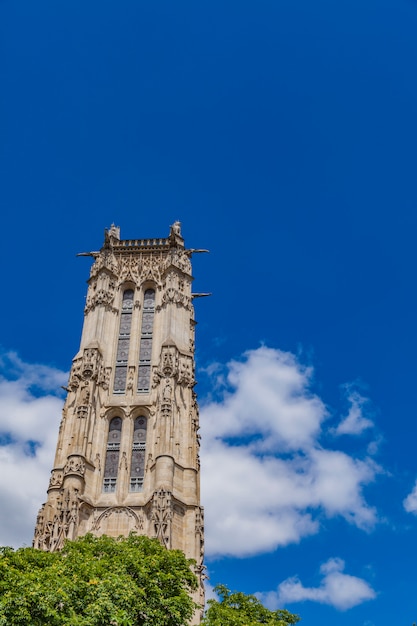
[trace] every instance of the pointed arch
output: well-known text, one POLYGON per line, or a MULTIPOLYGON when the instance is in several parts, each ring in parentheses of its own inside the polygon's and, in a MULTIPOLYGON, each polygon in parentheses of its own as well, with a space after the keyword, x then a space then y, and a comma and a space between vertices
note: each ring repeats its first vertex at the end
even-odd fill
POLYGON ((142 491, 144 477, 146 457, 147 418, 141 415, 135 419, 134 424, 133 438, 131 460, 130 480, 129 489, 132 492, 142 491))
POLYGON ((122 427, 122 417, 114 417, 109 424, 104 471, 103 484, 103 492, 109 493, 116 491, 117 480, 119 464, 120 450, 122 427))
POLYGON ((152 348, 153 332, 155 309, 155 290, 151 288, 145 290, 143 301, 143 307, 141 327, 141 333, 139 353, 138 384, 138 393, 149 393, 151 368, 152 348))
POLYGON ((122 303, 116 358, 114 385, 113 391, 117 394, 121 394, 125 393, 126 385, 128 361, 132 319, 134 290, 129 288, 124 290, 123 294, 122 303))

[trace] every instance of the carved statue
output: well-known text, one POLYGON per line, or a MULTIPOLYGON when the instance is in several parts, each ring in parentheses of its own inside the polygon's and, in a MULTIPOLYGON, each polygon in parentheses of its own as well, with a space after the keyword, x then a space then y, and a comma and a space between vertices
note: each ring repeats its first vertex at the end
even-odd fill
POLYGON ((178 235, 176 236, 181 236, 181 224, 179 221, 175 221, 173 225, 171 225, 171 234, 178 235))
POLYGON ((90 398, 90 392, 88 383, 85 383, 81 389, 79 403, 80 406, 88 406, 90 398))
POLYGON ((171 383, 169 379, 166 379, 164 385, 162 396, 162 400, 167 402, 171 401, 172 393, 172 387, 171 383))

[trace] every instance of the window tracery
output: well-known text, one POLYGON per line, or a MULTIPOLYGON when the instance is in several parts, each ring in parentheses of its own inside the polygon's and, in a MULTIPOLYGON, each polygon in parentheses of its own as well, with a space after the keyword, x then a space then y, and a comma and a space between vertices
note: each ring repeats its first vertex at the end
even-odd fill
POLYGON ((121 437, 122 425, 122 419, 119 417, 115 417, 110 421, 106 452, 103 483, 103 491, 108 493, 115 492, 116 488, 119 463, 121 437))
POLYGON ((114 386, 114 393, 122 394, 125 393, 126 385, 128 360, 133 307, 133 299, 134 293, 132 289, 126 289, 123 294, 122 307, 119 330, 116 359, 114 386))
POLYGON ((135 418, 134 426, 131 461, 130 482, 129 488, 131 492, 142 492, 145 468, 146 443, 147 425, 147 419, 142 416, 135 418))
POLYGON ((144 294, 144 299, 141 328, 141 333, 139 353, 138 384, 138 392, 145 393, 149 391, 150 385, 151 360, 152 354, 152 340, 154 320, 155 310, 155 289, 147 289, 144 294))

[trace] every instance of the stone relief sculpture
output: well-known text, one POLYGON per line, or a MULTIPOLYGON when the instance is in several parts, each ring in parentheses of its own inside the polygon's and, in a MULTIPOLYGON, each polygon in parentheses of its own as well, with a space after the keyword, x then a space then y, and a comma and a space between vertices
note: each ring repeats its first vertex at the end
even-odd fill
POLYGON ((171 493, 160 488, 153 496, 152 505, 151 520, 153 524, 153 528, 154 536, 167 548, 171 548, 171 532, 172 510, 172 504, 171 493))

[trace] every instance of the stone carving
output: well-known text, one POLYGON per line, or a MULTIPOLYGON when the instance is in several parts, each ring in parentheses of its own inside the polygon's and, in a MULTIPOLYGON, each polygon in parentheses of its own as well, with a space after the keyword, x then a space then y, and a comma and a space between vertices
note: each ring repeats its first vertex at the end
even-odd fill
POLYGON ((120 240, 120 227, 116 226, 113 222, 110 227, 111 228, 106 231, 106 235, 109 239, 111 242, 113 238, 114 239, 118 241, 120 240))
POLYGON ((149 453, 148 456, 146 464, 145 473, 149 470, 153 463, 153 457, 151 453, 149 453))
POLYGON ((193 310, 191 300, 190 287, 186 288, 186 285, 184 281, 176 270, 171 270, 166 273, 163 285, 162 305, 156 307, 157 312, 158 311, 169 303, 172 303, 185 308, 191 311, 193 310))
POLYGON ((159 384, 162 377, 162 375, 158 368, 154 366, 152 369, 152 388, 155 389, 159 384))
POLYGON ((77 407, 77 416, 81 419, 87 419, 88 415, 88 407, 86 406, 81 406, 77 407))
POLYGON ((51 476, 49 484, 49 489, 52 488, 58 488, 62 486, 63 476, 64 476, 63 471, 62 469, 53 469, 51 473, 51 476))
POLYGON ((99 350, 96 348, 88 348, 84 350, 83 358, 82 371, 82 379, 87 380, 97 377, 100 361, 101 363, 101 356, 99 350))
POLYGON ((196 535, 199 541, 200 546, 199 544, 200 564, 204 563, 203 562, 204 554, 204 511, 203 507, 198 507, 196 510, 196 518, 195 529, 196 535))
POLYGON ((74 360, 70 375, 68 386, 70 391, 76 391, 79 385, 81 378, 81 369, 82 359, 74 360))
POLYGON ((174 248, 166 259, 164 265, 164 269, 166 270, 172 266, 179 269, 181 272, 190 276, 191 274, 191 263, 189 258, 185 252, 180 249, 174 248))
POLYGON ((118 270, 118 265, 116 259, 112 250, 111 249, 109 240, 107 240, 104 247, 101 252, 97 255, 95 255, 95 261, 90 271, 90 278, 96 277, 101 271, 106 270, 112 275, 116 275, 118 270))
POLYGON ((132 508, 128 507, 109 507, 103 511, 100 515, 96 516, 93 522, 92 526, 92 530, 99 531, 101 528, 103 521, 114 515, 127 516, 131 518, 133 522, 134 528, 137 532, 142 532, 144 528, 144 517, 142 512, 136 513, 132 508))
POLYGON ((135 370, 136 370, 135 366, 129 366, 128 368, 127 383, 127 392, 131 394, 133 394, 134 385, 135 377, 135 370))
MULTIPOLYGON (((170 346, 163 346, 161 352, 159 367, 154 367, 153 369, 152 386, 154 389, 159 386, 162 380, 165 379, 164 385, 166 385, 166 378, 173 377, 176 375, 178 363, 178 349, 172 345, 170 346)), ((162 393, 161 399, 163 399, 165 393, 162 393)), ((165 399, 171 399, 171 394, 170 397, 165 399)))
POLYGON ((45 503, 40 509, 38 513, 36 523, 33 543, 33 547, 39 549, 43 549, 47 550, 49 548, 45 546, 45 520, 44 516, 45 510, 45 503))
POLYGON ((192 405, 190 411, 190 420, 195 439, 194 452, 194 461, 196 465, 197 470, 200 471, 200 459, 199 452, 201 436, 198 432, 200 427, 199 424, 199 412, 196 393, 193 390, 192 395, 192 405))
POLYGON ((119 466, 120 469, 126 471, 126 473, 128 469, 127 456, 125 451, 123 451, 119 466))
MULTIPOLYGON (((187 295, 181 292, 173 287, 168 287, 163 294, 162 301, 162 305, 166 305, 172 303, 183 307, 191 310, 192 305, 191 304, 191 298, 187 295)), ((156 307, 156 310, 160 311, 161 307, 156 307)))
POLYGON ((162 402, 165 403, 169 403, 171 402, 172 394, 172 386, 171 382, 169 378, 165 378, 163 385, 162 396, 162 402))
POLYGON ((70 377, 69 386, 69 390, 77 393, 69 399, 69 406, 76 406, 75 412, 78 418, 83 419, 87 419, 92 405, 92 399, 94 394, 95 384, 100 377, 102 356, 97 348, 88 348, 84 350, 83 356, 74 362, 70 377))
MULTIPOLYGON (((88 388, 88 381, 97 379, 100 374, 102 357, 98 348, 86 348, 83 353, 83 357, 74 360, 70 375, 68 386, 68 391, 75 391, 82 385, 79 396, 77 400, 77 405, 85 406, 89 404, 90 398, 86 396, 89 393, 88 388)), ((112 368, 105 368, 110 370, 112 368)))
POLYGON ((165 376, 172 376, 176 373, 177 365, 177 356, 178 352, 175 346, 164 346, 161 351, 160 366, 161 373, 165 376))
POLYGON ((94 290, 93 292, 88 294, 86 302, 85 310, 85 314, 87 314, 98 306, 100 305, 104 306, 106 310, 110 310, 116 312, 118 311, 113 305, 115 293, 115 284, 111 282, 107 289, 103 288, 94 290))
POLYGON ((64 468, 64 476, 71 474, 75 474, 80 476, 84 476, 85 472, 85 462, 84 458, 78 455, 71 455, 68 459, 66 464, 64 468))
POLYGON ((120 259, 119 268, 119 279, 118 281, 119 285, 129 281, 133 282, 137 284, 140 282, 140 274, 142 269, 142 265, 138 259, 130 256, 120 259))
POLYGON ((78 403, 79 401, 79 406, 88 406, 90 401, 90 396, 89 383, 85 381, 80 389, 79 398, 78 403))
POLYGON ((181 355, 179 361, 178 383, 181 385, 192 388, 195 384, 194 373, 194 366, 192 358, 188 356, 181 355))
POLYGON ((195 531, 196 537, 198 557, 194 569, 196 575, 199 581, 199 591, 201 606, 204 606, 204 581, 207 577, 205 572, 206 568, 204 565, 204 509, 201 507, 197 507, 196 512, 195 531))
POLYGON ((51 520, 46 513, 45 506, 42 507, 38 515, 35 531, 35 535, 33 545, 36 548, 51 551, 61 550, 66 539, 73 540, 76 536, 76 532, 78 527, 79 511, 79 504, 78 489, 62 489, 56 505, 55 512, 51 520))
POLYGON ((161 382, 160 391, 160 413, 162 417, 167 418, 171 416, 172 412, 173 383, 173 382, 169 377, 163 379, 163 382, 161 382))
POLYGON ((153 256, 147 255, 142 257, 142 265, 140 279, 142 281, 150 280, 154 282, 159 285, 161 282, 161 258, 153 256))
POLYGON ((192 389, 195 385, 193 360, 191 356, 182 354, 178 350, 175 345, 166 345, 161 348, 161 353, 159 367, 153 369, 152 385, 153 389, 157 390, 155 398, 158 402, 160 415, 165 418, 171 417, 175 406, 177 410, 180 403, 186 411, 189 403, 189 395, 186 389, 192 389))
POLYGON ((167 548, 171 548, 171 527, 173 510, 172 509, 172 499, 171 492, 161 489, 154 493, 152 500, 152 505, 150 518, 153 525, 154 536, 167 548))
POLYGON ((181 237, 181 224, 177 219, 177 222, 176 220, 172 226, 171 224, 170 231, 170 235, 179 236, 181 237))
POLYGON ((189 349, 192 354, 194 354, 195 348, 195 329, 196 323, 194 319, 190 319, 190 336, 189 349))
POLYGON ((110 367, 105 367, 100 370, 100 374, 98 379, 98 383, 104 390, 108 390, 110 385, 110 381, 112 368, 110 367))

